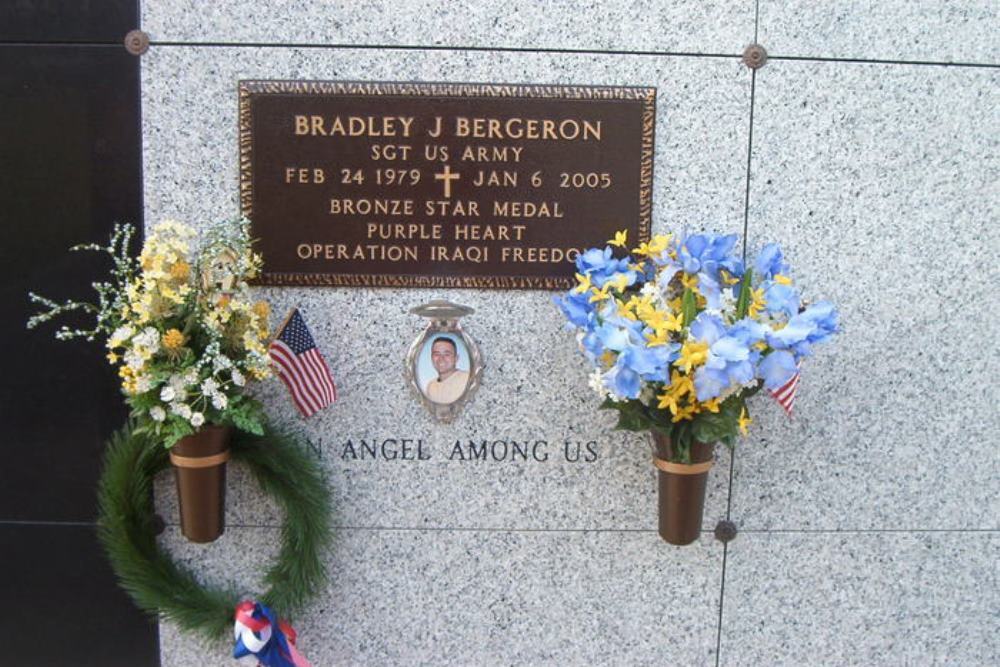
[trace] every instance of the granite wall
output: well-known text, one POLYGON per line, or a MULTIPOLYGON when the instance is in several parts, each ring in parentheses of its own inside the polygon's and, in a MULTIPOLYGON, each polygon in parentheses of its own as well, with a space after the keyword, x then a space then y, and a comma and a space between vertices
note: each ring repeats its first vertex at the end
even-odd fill
MULTIPOLYGON (((303 652, 317 665, 492 664, 914 664, 985 665, 1000 662, 997 628, 1000 483, 997 334, 1000 189, 1000 21, 995 3, 813 2, 496 1, 271 3, 143 1, 142 24, 153 44, 141 60, 146 221, 175 217, 195 222, 237 214, 237 80, 260 78, 637 85, 658 87, 653 231, 708 229, 742 233, 751 251, 770 240, 781 240, 808 298, 830 297, 843 313, 843 334, 807 365, 793 420, 759 397, 753 434, 712 470, 702 539, 687 548, 669 547, 656 534, 654 473, 644 439, 612 430, 612 415, 597 412, 586 370, 546 293, 479 290, 263 288, 278 313, 300 304, 338 380, 340 402, 312 419, 301 421, 277 381, 260 390, 272 416, 312 440, 328 473, 336 505, 336 538, 328 556, 330 583, 308 615, 296 620, 303 652), (438 296, 475 307, 465 326, 483 350, 488 366, 479 394, 453 425, 435 424, 403 383, 406 347, 425 324, 408 309, 438 296), (502 464, 447 460, 453 443, 470 439, 547 440, 550 459, 502 464), (346 440, 422 438, 430 461, 355 461, 340 456, 346 440), (771 54, 766 67, 753 71, 740 61, 744 46, 757 41, 771 54), (567 461, 564 442, 595 443, 596 460, 567 461), (727 517, 740 528, 736 540, 725 546, 711 535, 716 522, 727 517)), ((225 536, 207 547, 186 543, 172 524, 161 539, 212 581, 232 580, 254 592, 264 559, 275 553, 281 514, 234 465, 225 536)), ((161 627, 163 665, 229 665, 228 646, 195 644, 165 622, 161 627)), ((170 483, 160 483, 157 502, 166 517, 176 517, 170 483)))

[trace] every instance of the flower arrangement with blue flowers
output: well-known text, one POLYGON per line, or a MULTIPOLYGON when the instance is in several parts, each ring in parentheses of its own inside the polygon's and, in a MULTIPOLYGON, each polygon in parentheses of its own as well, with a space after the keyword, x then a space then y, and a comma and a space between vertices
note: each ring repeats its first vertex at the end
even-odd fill
POLYGON ((618 427, 635 431, 655 430, 671 438, 680 462, 689 463, 691 442, 722 442, 732 447, 738 434, 746 435, 750 419, 745 400, 762 388, 777 390, 798 372, 799 361, 812 353, 813 345, 828 340, 837 330, 837 312, 830 302, 803 303, 778 244, 767 244, 750 267, 736 252, 737 235, 691 234, 675 240, 669 235, 658 235, 627 253, 625 232, 620 232, 603 248, 586 249, 576 260, 578 286, 554 299, 576 332, 581 349, 594 368, 589 385, 605 399, 601 407, 620 410, 618 427))

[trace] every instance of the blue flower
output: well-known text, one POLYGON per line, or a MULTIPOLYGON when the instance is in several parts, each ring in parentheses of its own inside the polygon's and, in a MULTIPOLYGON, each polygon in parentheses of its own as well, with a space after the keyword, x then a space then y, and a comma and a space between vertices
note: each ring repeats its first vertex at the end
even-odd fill
POLYGON ((797 291, 793 286, 777 283, 771 283, 766 286, 764 295, 767 311, 774 313, 783 313, 790 317, 796 315, 799 310, 799 296, 797 291))
POLYGON ((617 363, 604 377, 604 384, 616 397, 624 399, 633 399, 638 398, 641 388, 641 380, 639 374, 626 366, 622 364, 617 363))
POLYGON ((705 342, 711 345, 726 334, 726 328, 724 323, 719 316, 703 311, 695 319, 688 330, 692 337, 700 341, 705 342))
MULTIPOLYGON (((619 276, 624 276, 626 287, 634 285, 638 281, 640 273, 627 268, 629 263, 628 258, 620 260, 616 260, 619 264, 618 268, 612 271, 605 273, 592 273, 591 278, 594 285, 599 288, 603 288, 606 283, 613 281, 619 276)), ((608 267, 612 266, 609 263, 608 267)))
POLYGON ((755 263, 755 271, 758 277, 763 280, 770 280, 777 274, 788 275, 789 269, 788 265, 784 263, 782 252, 779 245, 775 243, 769 243, 762 248, 755 263))
POLYGON ((757 377, 763 379, 765 388, 772 390, 779 388, 791 379, 798 370, 794 356, 791 352, 783 350, 775 350, 763 358, 757 368, 757 377))
POLYGON ((785 327, 777 331, 769 332, 766 337, 768 345, 776 350, 790 350, 794 352, 796 357, 808 355, 810 350, 808 339, 814 328, 812 323, 796 315, 790 319, 785 327))
POLYGON ((605 283, 617 274, 621 273, 625 274, 628 286, 634 284, 638 277, 638 273, 629 268, 632 263, 630 256, 619 259, 613 258, 613 250, 606 246, 603 250, 595 248, 588 249, 577 257, 576 264, 578 272, 591 278, 592 283, 598 287, 603 287, 605 283))
POLYGON ((606 246, 603 250, 598 248, 591 248, 580 254, 576 260, 576 266, 579 273, 586 275, 596 272, 604 272, 609 263, 615 262, 612 249, 606 246))
POLYGON ((669 379, 669 365, 677 358, 680 347, 676 342, 665 345, 648 347, 643 344, 628 346, 619 357, 618 363, 639 374, 643 380, 665 382, 669 379))
POLYGON ((581 338, 580 343, 586 355, 591 362, 596 365, 598 359, 602 356, 605 351, 604 346, 600 338, 595 331, 589 331, 581 338))
POLYGON ((736 322, 729 328, 728 335, 736 338, 749 347, 755 343, 764 340, 768 330, 764 325, 750 318, 745 318, 736 322))
POLYGON ((578 327, 587 327, 594 311, 594 304, 590 303, 589 298, 590 294, 571 291, 561 296, 553 296, 553 301, 560 309, 571 324, 578 327))
POLYGON ((696 370, 694 382, 697 398, 701 400, 707 400, 718 396, 731 386, 746 384, 755 377, 753 360, 755 356, 747 343, 734 336, 727 335, 721 337, 710 346, 708 357, 704 365, 696 370))
POLYGON ((588 343, 585 335, 584 346, 589 349, 600 349, 594 356, 600 355, 605 349, 620 353, 631 345, 644 345, 645 341, 643 337, 643 326, 640 322, 621 317, 616 315, 608 317, 606 313, 614 307, 605 307, 602 311, 603 320, 593 328, 593 337, 597 340, 588 343))
POLYGON ((837 313, 831 303, 824 301, 812 305, 789 319, 788 324, 782 329, 768 333, 767 342, 773 348, 779 350, 791 350, 797 358, 811 354, 811 344, 824 341, 837 331, 837 313))
POLYGON ((813 328, 807 339, 809 343, 817 343, 825 341, 838 331, 838 314, 832 303, 825 301, 821 301, 809 306, 797 316, 813 324, 813 328))

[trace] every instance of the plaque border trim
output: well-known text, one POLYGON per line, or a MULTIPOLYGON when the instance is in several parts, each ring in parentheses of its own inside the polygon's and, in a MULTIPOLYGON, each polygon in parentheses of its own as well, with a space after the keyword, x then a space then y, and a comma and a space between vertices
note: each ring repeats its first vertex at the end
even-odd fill
MULTIPOLYGON (((504 97, 633 100, 642 101, 642 131, 640 147, 639 210, 639 242, 649 242, 651 230, 656 88, 645 86, 589 86, 583 85, 426 82, 304 81, 301 80, 238 80, 240 203, 241 214, 252 221, 253 203, 252 164, 253 155, 251 95, 392 95, 442 97, 504 97)), ((564 290, 577 284, 573 277, 538 276, 460 276, 418 275, 269 272, 265 270, 252 282, 257 285, 274 286, 437 287, 564 290)))

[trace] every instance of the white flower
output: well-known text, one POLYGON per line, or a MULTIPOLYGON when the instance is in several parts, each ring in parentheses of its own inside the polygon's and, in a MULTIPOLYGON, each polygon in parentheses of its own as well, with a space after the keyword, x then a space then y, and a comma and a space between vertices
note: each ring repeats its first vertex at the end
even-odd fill
POLYGON ((207 395, 210 396, 214 395, 218 390, 219 386, 215 379, 210 377, 205 380, 204 381, 201 386, 202 392, 207 395))
POLYGON ((152 387, 151 379, 147 376, 141 376, 136 379, 136 383, 135 387, 136 393, 143 393, 148 392, 152 387))
POLYGON ((656 285, 651 280, 650 282, 646 282, 640 290, 641 295, 648 298, 655 297, 659 295, 659 291, 656 285))
POLYGON ((134 331, 132 327, 126 325, 117 328, 112 334, 108 340, 107 344, 109 348, 121 347, 134 333, 134 331))
POLYGON ((148 348, 149 352, 154 352, 159 349, 160 333, 153 327, 146 327, 133 341, 134 345, 148 348))
POLYGON ((185 388, 187 384, 184 377, 179 375, 173 375, 169 378, 168 383, 169 387, 173 390, 174 394, 173 398, 169 400, 178 400, 183 401, 186 397, 186 393, 185 388))
POLYGON ((223 355, 218 355, 213 360, 213 367, 216 372, 232 367, 232 361, 227 357, 223 355))
POLYGON ((155 406, 150 409, 149 413, 151 418, 155 421, 160 422, 164 421, 166 417, 166 413, 164 409, 160 406, 155 406))
POLYGON ((600 369, 595 369, 588 378, 588 386, 601 396, 603 399, 608 393, 604 385, 602 373, 600 369))
POLYGON ((232 371, 232 381, 235 385, 240 387, 244 386, 246 382, 245 378, 242 373, 238 370, 234 368, 232 371))
POLYGON ((170 404, 171 412, 185 419, 190 419, 192 412, 190 406, 184 403, 176 401, 170 404))
POLYGON ((125 352, 124 359, 126 365, 134 371, 136 371, 143 367, 145 360, 140 350, 134 349, 130 349, 125 352))
POLYGON ((197 428, 204 424, 205 419, 203 414, 200 412, 194 412, 190 417, 190 422, 193 427, 197 428))
POLYGON ((227 407, 228 401, 227 397, 224 394, 218 393, 212 396, 212 406, 219 410, 223 410, 227 407))
POLYGON ((173 386, 168 385, 162 388, 160 395, 160 399, 165 402, 169 402, 174 400, 176 396, 176 391, 173 386))

